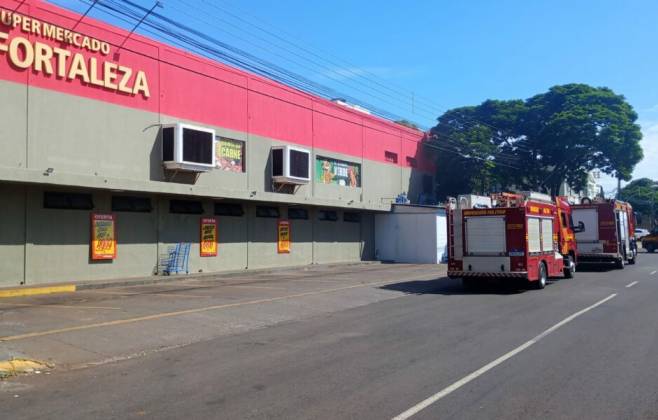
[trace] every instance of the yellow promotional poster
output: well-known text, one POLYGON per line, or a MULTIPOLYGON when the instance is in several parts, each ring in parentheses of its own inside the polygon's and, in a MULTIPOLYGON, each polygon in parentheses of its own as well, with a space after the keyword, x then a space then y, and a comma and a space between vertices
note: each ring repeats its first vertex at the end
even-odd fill
POLYGON ((232 172, 244 172, 244 142, 240 141, 223 138, 220 138, 216 144, 216 157, 217 167, 222 170, 232 172))
POLYGON ((217 256, 218 252, 218 237, 217 220, 214 218, 201 218, 200 236, 200 257, 208 257, 217 256))
POLYGON ((110 214, 91 214, 91 260, 112 260, 116 258, 117 249, 116 242, 116 229, 114 216, 110 214))
POLYGON ((278 253, 290 253, 290 222, 286 220, 280 220, 278 223, 278 242, 277 249, 278 253))

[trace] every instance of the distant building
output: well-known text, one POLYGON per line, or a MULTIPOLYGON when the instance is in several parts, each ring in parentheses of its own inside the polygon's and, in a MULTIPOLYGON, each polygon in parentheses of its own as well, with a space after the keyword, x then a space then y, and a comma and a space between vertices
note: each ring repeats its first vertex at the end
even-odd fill
POLYGON ((600 170, 594 170, 589 172, 586 187, 582 190, 574 190, 565 180, 560 187, 559 194, 568 197, 571 202, 580 202, 582 198, 594 198, 601 195, 602 191, 602 186, 597 182, 600 178, 600 170))

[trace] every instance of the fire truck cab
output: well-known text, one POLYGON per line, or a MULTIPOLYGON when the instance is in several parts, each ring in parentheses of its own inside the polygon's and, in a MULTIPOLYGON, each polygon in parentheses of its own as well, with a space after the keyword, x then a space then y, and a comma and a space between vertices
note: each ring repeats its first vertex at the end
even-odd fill
POLYGON ((489 197, 470 195, 463 195, 448 201, 448 250, 449 258, 448 277, 460 278, 467 288, 487 278, 524 279, 533 287, 539 289, 544 288, 549 277, 573 277, 577 255, 569 203, 561 198, 554 200, 548 195, 536 193, 502 193, 489 197))

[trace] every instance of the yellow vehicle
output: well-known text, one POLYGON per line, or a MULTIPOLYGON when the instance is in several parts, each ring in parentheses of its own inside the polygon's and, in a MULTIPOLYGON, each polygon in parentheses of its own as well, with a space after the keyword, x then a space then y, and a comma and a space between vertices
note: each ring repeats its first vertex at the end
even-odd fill
POLYGON ((642 247, 648 251, 646 252, 652 253, 658 249, 658 229, 654 229, 651 233, 641 238, 642 247))

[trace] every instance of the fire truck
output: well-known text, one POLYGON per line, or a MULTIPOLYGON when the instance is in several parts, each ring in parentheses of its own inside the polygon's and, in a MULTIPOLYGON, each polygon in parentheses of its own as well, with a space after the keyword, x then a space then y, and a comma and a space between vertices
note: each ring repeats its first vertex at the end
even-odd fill
POLYGON ((573 218, 585 226, 584 231, 576 233, 577 246, 580 251, 579 263, 612 263, 618 268, 623 268, 625 264, 634 264, 637 256, 637 244, 634 236, 635 224, 635 217, 632 207, 629 203, 617 200, 600 198, 593 200, 585 198, 581 204, 572 206, 573 218))
POLYGON ((578 256, 574 231, 582 228, 573 226, 570 206, 566 199, 559 197, 555 199, 547 195, 538 193, 504 193, 489 196, 464 195, 449 199, 448 210, 448 277, 461 278, 465 288, 470 288, 488 278, 523 279, 531 286, 538 289, 544 288, 549 277, 573 277, 578 256))

